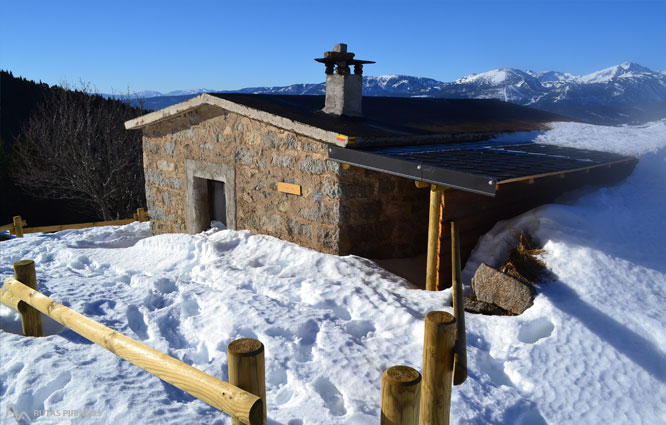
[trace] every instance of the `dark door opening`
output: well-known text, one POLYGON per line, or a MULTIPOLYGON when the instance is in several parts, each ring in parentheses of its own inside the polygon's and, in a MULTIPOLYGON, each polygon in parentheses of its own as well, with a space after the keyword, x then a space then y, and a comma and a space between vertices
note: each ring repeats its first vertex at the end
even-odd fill
POLYGON ((217 221, 222 223, 227 228, 226 206, 225 187, 224 182, 213 180, 207 180, 208 194, 209 215, 211 221, 217 221))

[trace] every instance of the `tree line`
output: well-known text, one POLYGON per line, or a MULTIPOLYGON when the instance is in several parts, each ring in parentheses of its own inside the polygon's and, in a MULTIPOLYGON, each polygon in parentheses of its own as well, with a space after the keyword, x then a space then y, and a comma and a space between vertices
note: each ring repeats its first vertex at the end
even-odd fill
POLYGON ((47 85, 15 77, 9 72, 0 70, 0 117, 1 121, 0 166, 0 179, 3 201, 0 210, 0 224, 10 222, 13 215, 22 215, 32 225, 64 224, 69 222, 128 218, 137 207, 145 207, 145 199, 141 139, 140 133, 125 131, 124 122, 146 112, 129 104, 129 99, 109 99, 90 93, 90 86, 84 85, 74 88, 47 85))

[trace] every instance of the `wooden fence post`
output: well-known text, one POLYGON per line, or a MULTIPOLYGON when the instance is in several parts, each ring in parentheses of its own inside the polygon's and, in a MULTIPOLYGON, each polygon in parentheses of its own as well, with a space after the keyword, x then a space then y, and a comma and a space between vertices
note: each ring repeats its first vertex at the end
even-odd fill
POLYGON ((382 376, 381 409, 381 425, 418 425, 419 415, 419 408, 421 384, 421 374, 416 370, 408 366, 393 366, 386 370, 382 376))
POLYGON ((13 216, 14 232, 16 236, 16 237, 21 238, 23 237, 23 221, 21 217, 22 216, 13 216))
MULTIPOLYGON (((42 323, 41 312, 26 304, 24 312, 21 312, 22 326, 23 332, 25 336, 41 337, 44 336, 42 323)), ((33 260, 22 260, 14 263, 15 279, 23 283, 27 286, 37 291, 37 282, 36 278, 35 265, 33 260)))
MULTIPOLYGON (((255 339, 247 338, 242 338, 231 342, 228 346, 228 365, 229 383, 260 397, 263 403, 263 425, 267 424, 266 404, 265 371, 264 346, 261 342, 255 339)), ((232 425, 242 425, 241 421, 232 416, 232 425)))
POLYGON ((456 318, 447 312, 439 311, 432 311, 427 314, 425 320, 425 332, 422 369, 423 377, 421 392, 420 419, 420 425, 449 425, 453 369, 454 347, 456 335, 456 318))
POLYGON ((145 212, 143 208, 138 208, 136 212, 136 213, 133 214, 133 218, 137 221, 144 222, 144 221, 148 221, 149 219, 147 212, 145 212))
POLYGON ((466 380, 468 372, 467 367, 466 334, 465 328, 464 303, 462 288, 461 258, 460 251, 460 227, 453 221, 451 221, 452 261, 452 276, 453 308, 454 315, 456 319, 456 338, 454 356, 454 370, 453 385, 460 385, 466 380))

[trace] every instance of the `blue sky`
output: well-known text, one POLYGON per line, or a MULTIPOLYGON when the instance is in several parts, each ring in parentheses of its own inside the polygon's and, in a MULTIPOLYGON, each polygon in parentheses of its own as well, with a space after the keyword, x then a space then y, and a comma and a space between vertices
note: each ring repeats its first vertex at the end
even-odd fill
POLYGON ((451 81, 466 75, 503 67, 539 70, 553 70, 583 74, 628 61, 636 62, 655 70, 666 70, 666 1, 476 1, 300 1, 296 0, 250 1, 123 1, 103 2, 4 0, 2 7, 3 18, 0 27, 0 67, 22 76, 51 84, 89 82, 102 92, 118 92, 152 90, 163 91, 197 88, 221 89, 317 82, 324 81, 323 66, 313 61, 336 43, 345 42, 358 58, 378 61, 364 68, 366 75, 405 74, 451 81))

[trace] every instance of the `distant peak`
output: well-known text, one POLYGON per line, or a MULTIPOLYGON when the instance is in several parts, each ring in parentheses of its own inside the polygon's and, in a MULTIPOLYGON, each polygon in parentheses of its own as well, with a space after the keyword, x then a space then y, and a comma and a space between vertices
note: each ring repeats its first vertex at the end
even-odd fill
POLYGON ((406 79, 411 80, 432 80, 431 78, 406 75, 396 74, 386 74, 388 75, 370 76, 364 76, 365 79, 384 80, 402 80, 406 79))
POLYGON ((608 82, 616 78, 626 76, 630 76, 634 73, 653 73, 650 69, 636 63, 630 62, 625 62, 621 64, 609 67, 605 69, 581 76, 580 80, 585 83, 599 83, 608 82))
POLYGON ((626 71, 641 72, 653 72, 650 69, 639 64, 632 62, 623 62, 623 63, 618 66, 626 71))
POLYGON ((523 71, 514 68, 504 67, 482 73, 469 75, 461 78, 455 81, 457 83, 466 83, 483 82, 487 84, 491 84, 496 85, 504 83, 513 78, 522 77, 528 74, 523 71))

